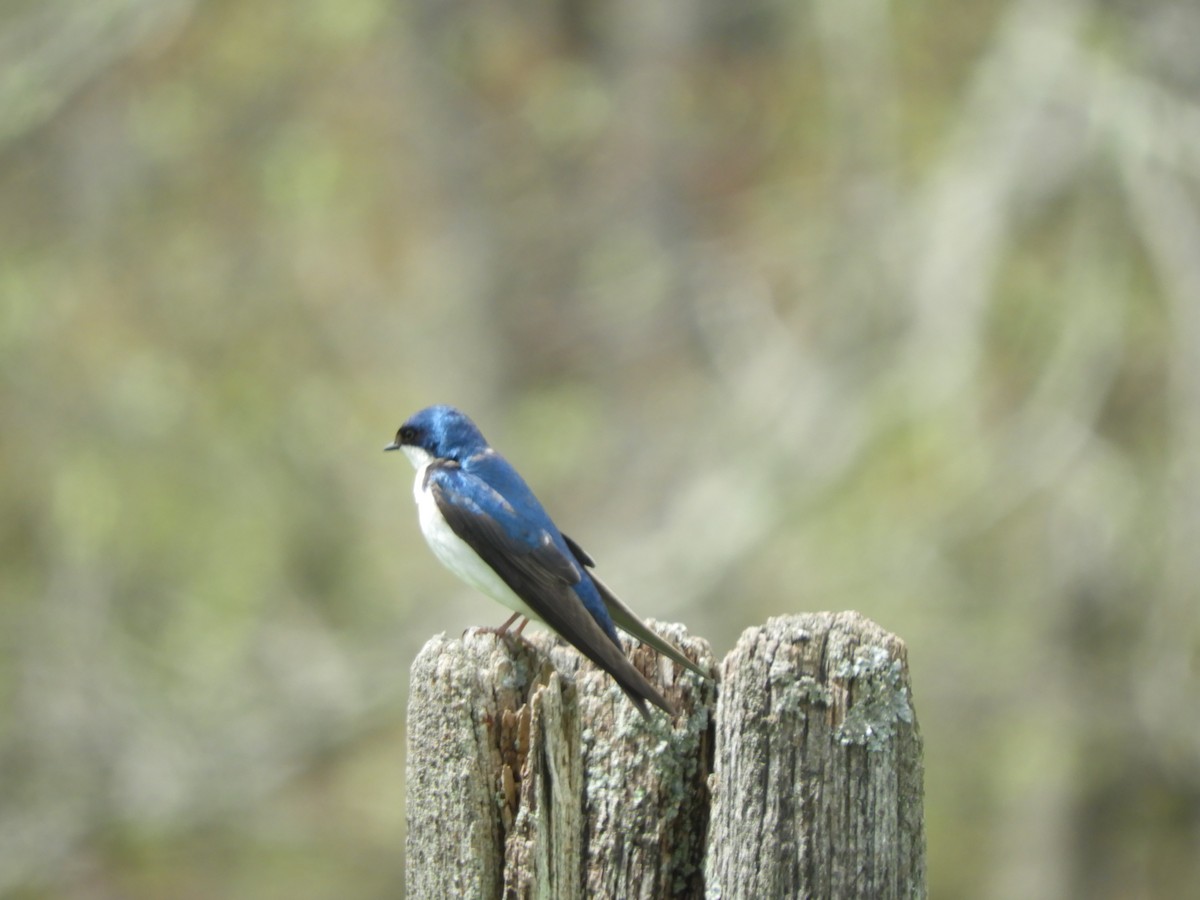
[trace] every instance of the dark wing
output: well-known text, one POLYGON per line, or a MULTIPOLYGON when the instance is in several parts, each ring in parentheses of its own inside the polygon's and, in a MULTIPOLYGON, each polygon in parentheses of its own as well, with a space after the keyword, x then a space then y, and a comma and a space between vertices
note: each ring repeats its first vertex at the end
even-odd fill
MULTIPOLYGON (((711 677, 699 665, 691 660, 675 645, 655 632, 624 604, 592 571, 589 575, 608 611, 610 616, 617 626, 641 642, 650 646, 679 665, 705 678, 711 677)), ((571 538, 563 534, 563 540, 581 565, 593 568, 595 564, 591 557, 571 538)))
POLYGON ((585 577, 580 566, 555 543, 552 523, 541 524, 535 517, 519 515, 509 502, 482 480, 451 465, 429 466, 426 482, 440 511, 452 531, 470 546, 533 611, 549 626, 602 669, 610 674, 646 717, 646 700, 674 715, 675 709, 640 673, 588 611, 574 588, 585 577))
POLYGON ((562 534, 563 539, 566 544, 572 553, 581 564, 589 568, 594 568, 596 564, 594 560, 585 552, 581 546, 568 536, 566 534, 562 534))

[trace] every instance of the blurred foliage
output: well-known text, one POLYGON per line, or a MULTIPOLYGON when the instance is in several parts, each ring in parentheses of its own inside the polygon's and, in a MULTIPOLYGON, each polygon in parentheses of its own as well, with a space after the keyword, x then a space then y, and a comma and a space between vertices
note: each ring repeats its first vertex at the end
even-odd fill
POLYGON ((402 462, 378 452, 408 412, 445 401, 470 412, 641 613, 684 621, 723 654, 744 628, 793 609, 858 608, 907 639, 926 744, 931 891, 935 897, 1180 897, 1200 882, 1200 606, 1200 11, 1189 1, 1012 0, 1008 2, 598 3, 160 0, 20 0, 0 10, 0 504, 0 892, 23 898, 397 897, 403 888, 403 711, 408 664, 428 634, 499 621, 500 611, 456 586, 423 549, 402 462))

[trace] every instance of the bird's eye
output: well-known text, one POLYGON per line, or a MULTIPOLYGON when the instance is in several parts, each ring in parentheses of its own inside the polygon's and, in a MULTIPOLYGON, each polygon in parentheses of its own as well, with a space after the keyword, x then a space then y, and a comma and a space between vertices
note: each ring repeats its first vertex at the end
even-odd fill
POLYGON ((415 441, 416 435, 416 429, 411 426, 402 426, 397 435, 398 441, 401 443, 411 443, 415 441))

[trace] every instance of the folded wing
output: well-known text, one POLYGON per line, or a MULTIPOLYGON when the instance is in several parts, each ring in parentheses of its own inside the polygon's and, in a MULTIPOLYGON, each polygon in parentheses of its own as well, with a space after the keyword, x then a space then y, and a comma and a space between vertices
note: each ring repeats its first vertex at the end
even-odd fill
POLYGON ((585 576, 580 564, 559 546, 551 529, 520 515, 501 494, 482 480, 454 464, 434 464, 427 471, 427 485, 445 521, 544 622, 615 679, 643 715, 647 715, 646 700, 674 715, 675 707, 660 694, 631 663, 619 645, 593 617, 576 591, 585 576))

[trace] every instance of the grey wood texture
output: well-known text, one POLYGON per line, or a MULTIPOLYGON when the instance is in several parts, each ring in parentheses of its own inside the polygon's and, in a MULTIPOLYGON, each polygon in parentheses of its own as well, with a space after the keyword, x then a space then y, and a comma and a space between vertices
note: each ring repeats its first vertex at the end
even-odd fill
POLYGON ((804 614, 772 619, 764 626, 747 630, 722 665, 721 693, 717 708, 712 810, 706 860, 706 885, 709 898, 908 898, 925 896, 922 746, 912 702, 905 644, 856 612, 804 614))
MULTIPOLYGON (((472 631, 459 640, 432 638, 414 661, 409 709, 407 887, 409 898, 463 898, 852 897, 920 897, 925 890, 920 745, 911 703, 904 646, 899 640, 853 612, 779 618, 746 633, 720 669, 720 702, 717 681, 702 679, 639 645, 628 648, 635 663, 682 711, 674 720, 656 709, 647 722, 609 678, 550 633, 538 632, 523 641, 472 631)), ((709 646, 677 625, 650 623, 708 670, 714 670, 709 646)))

